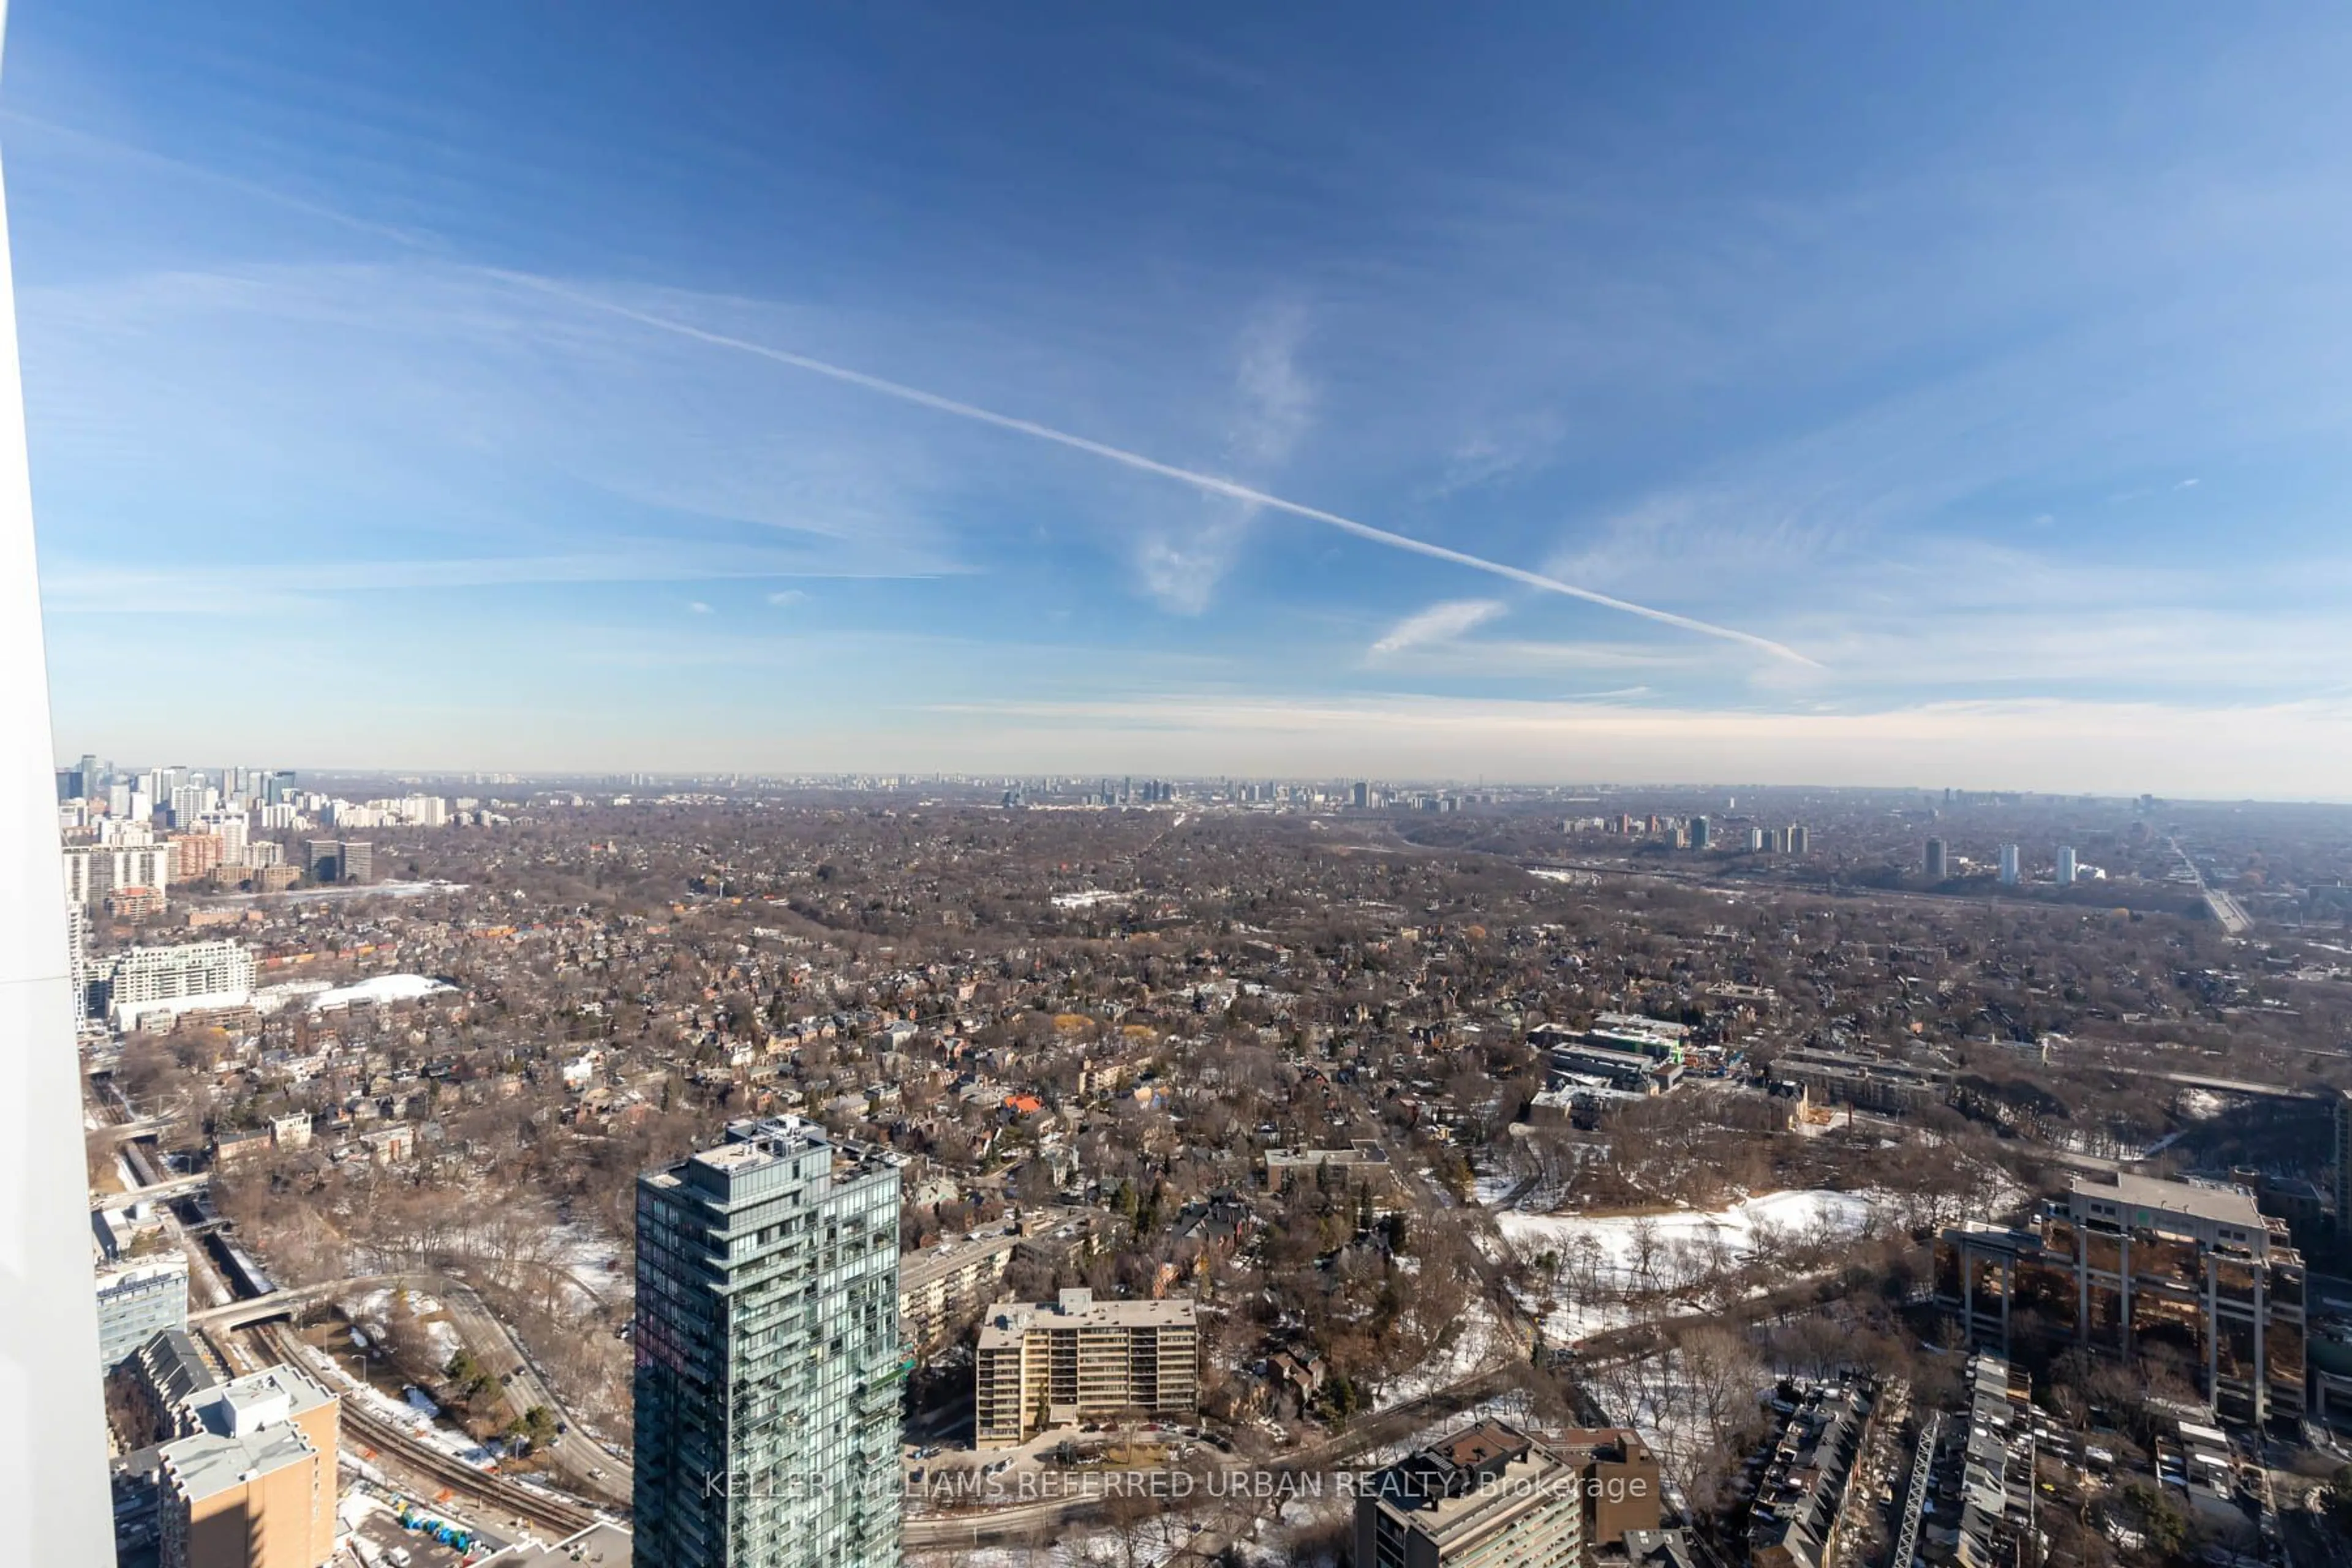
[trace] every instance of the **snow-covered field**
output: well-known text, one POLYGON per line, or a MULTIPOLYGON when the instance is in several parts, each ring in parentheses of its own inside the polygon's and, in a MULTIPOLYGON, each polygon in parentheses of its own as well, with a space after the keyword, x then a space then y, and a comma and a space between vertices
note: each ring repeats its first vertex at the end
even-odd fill
POLYGON ((310 1005, 312 1011, 366 1004, 386 1004, 414 1000, 434 994, 453 991, 454 987, 426 976, 408 973, 373 976, 347 985, 326 989, 310 997, 310 1005))
POLYGON ((1555 1262, 1543 1331, 1555 1344, 1659 1315, 1657 1295, 1675 1296, 1783 1255, 1836 1247, 1893 1219, 1885 1203, 1872 1195, 1814 1189, 1759 1194, 1714 1211, 1674 1210, 1646 1215, 1606 1216, 1506 1213, 1495 1216, 1505 1239, 1520 1259, 1530 1264, 1549 1253, 1555 1262), (1652 1301, 1641 1310, 1628 1303, 1628 1296, 1651 1292, 1652 1301))
POLYGON ((1068 910, 1082 909, 1102 905, 1127 902, 1132 894, 1105 889, 1087 889, 1053 895, 1051 901, 1055 907, 1068 910))
POLYGON ((1545 1251, 1564 1255, 1588 1236, 1601 1248, 1606 1268, 1630 1281, 1646 1226, 1655 1248, 1696 1242, 1720 1247, 1728 1256, 1745 1261, 1756 1246, 1759 1230, 1769 1239, 1790 1236, 1860 1236, 1874 1213, 1874 1200, 1864 1195, 1820 1189, 1762 1194, 1716 1211, 1675 1210, 1643 1215, 1596 1216, 1506 1213, 1496 1215, 1498 1226, 1522 1258, 1530 1260, 1545 1251))

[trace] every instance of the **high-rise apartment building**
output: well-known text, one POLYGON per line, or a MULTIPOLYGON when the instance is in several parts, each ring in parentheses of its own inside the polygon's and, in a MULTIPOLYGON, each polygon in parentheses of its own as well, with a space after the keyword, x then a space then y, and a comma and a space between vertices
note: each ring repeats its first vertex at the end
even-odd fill
POLYGON ((1372 1476, 1356 1503, 1354 1561, 1359 1568, 1444 1568, 1455 1564, 1508 1564, 1512 1568, 1570 1568, 1581 1560, 1584 1489, 1579 1469, 1553 1448, 1498 1421, 1486 1420, 1452 1435, 1372 1476))
POLYGON ((208 815, 197 824, 197 831, 215 837, 220 842, 220 865, 224 867, 247 865, 246 855, 249 841, 249 817, 241 811, 224 811, 208 815))
POLYGON ((207 832, 186 831, 171 835, 167 842, 171 851, 170 879, 176 882, 197 880, 214 875, 224 860, 223 845, 219 836, 207 832))
POLYGON ((1924 873, 1928 881, 1940 882, 1948 878, 1948 861, 1946 842, 1940 837, 1929 837, 1926 842, 1923 861, 1924 873))
POLYGON ((1710 847, 1711 826, 1708 816, 1702 815, 1692 817, 1689 825, 1690 848, 1703 851, 1710 847))
POLYGON ((173 854, 169 844, 122 842, 110 844, 69 846, 62 850, 62 866, 67 899, 94 912, 103 908, 109 897, 119 889, 163 889, 172 878, 173 854))
POLYGON ((2000 846, 2000 881, 2003 886, 2016 886, 2020 880, 2020 846, 2011 843, 2000 846))
POLYGON ((81 903, 69 900, 67 907, 69 969, 68 975, 73 995, 74 1020, 78 1028, 90 1017, 89 996, 91 972, 89 940, 89 917, 81 903))
POLYGON ((2056 852, 2055 883, 2060 887, 2072 886, 2077 879, 2077 862, 2075 849, 2071 846, 2060 846, 2056 852))
POLYGON ((975 1447, 1015 1447, 1046 1427, 1111 1419, 1139 1411, 1162 1420, 1187 1420, 1197 1413, 1199 1395, 1199 1334, 1195 1304, 1189 1299, 1096 1301, 1088 1289, 1064 1289, 1055 1302, 1001 1302, 991 1307, 982 1327, 975 1353, 975 1447))
POLYGON ((900 1559, 899 1409, 904 1361, 898 1324, 899 1157, 859 1144, 832 1142, 815 1123, 787 1118, 732 1123, 723 1143, 638 1180, 634 1500, 637 1560, 668 1568, 892 1568, 900 1559))
POLYGON ((337 1527, 337 1455, 341 1402, 295 1366, 278 1365, 203 1390, 189 1401, 185 1423, 198 1429, 161 1447, 160 1568, 320 1568, 333 1556, 337 1527))
POLYGON ((1803 825, 1792 825, 1787 828, 1788 849, 1791 855, 1804 856, 1810 853, 1810 829, 1803 825))

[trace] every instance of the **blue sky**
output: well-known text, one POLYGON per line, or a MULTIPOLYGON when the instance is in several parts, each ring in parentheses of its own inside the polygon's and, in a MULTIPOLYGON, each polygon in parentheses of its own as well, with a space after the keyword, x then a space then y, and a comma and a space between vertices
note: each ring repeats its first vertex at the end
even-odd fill
POLYGON ((2352 796, 2352 19, 2323 10, 2069 9, 1518 7, 1441 18, 1420 7, 533 6, 13 6, 1 108, 60 750, 159 760, 523 768, 935 769, 1950 784, 2210 795, 2352 796))

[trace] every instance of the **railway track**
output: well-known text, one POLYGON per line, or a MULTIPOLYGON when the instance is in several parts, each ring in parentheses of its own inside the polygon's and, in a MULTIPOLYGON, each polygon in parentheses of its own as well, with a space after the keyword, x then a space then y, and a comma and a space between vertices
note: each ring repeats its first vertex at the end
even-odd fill
MULTIPOLYGON (((500 1510, 562 1539, 587 1528, 600 1518, 594 1511, 467 1464, 415 1438, 412 1434, 375 1415, 356 1401, 345 1399, 340 1415, 346 1429, 408 1469, 418 1472, 447 1488, 453 1494, 500 1510)), ((301 1365, 301 1348, 280 1325, 259 1325, 251 1331, 267 1342, 278 1361, 301 1365)))

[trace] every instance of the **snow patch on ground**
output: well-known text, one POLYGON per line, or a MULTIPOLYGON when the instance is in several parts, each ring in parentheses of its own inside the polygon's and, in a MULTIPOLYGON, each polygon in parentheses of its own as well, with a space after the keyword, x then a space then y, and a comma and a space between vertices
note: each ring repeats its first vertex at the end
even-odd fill
POLYGON ((1381 1385, 1374 1398, 1373 1410, 1381 1412, 1437 1392, 1473 1376, 1489 1362, 1518 1349, 1483 1299, 1472 1299, 1434 1353, 1417 1366, 1381 1385))
MULTIPOLYGON (((1654 1301, 1642 1308, 1627 1303, 1627 1295, 1659 1290, 1676 1279, 1696 1279, 1711 1268, 1731 1271, 1766 1259, 1791 1242, 1832 1244, 1857 1238, 1889 1215, 1885 1201, 1873 1195, 1813 1189, 1759 1194, 1712 1211, 1677 1210, 1646 1215, 1590 1215, 1507 1213, 1496 1216, 1504 1239, 1522 1261, 1532 1263, 1547 1252, 1561 1262, 1560 1277, 1572 1275, 1574 1259, 1589 1267, 1597 1291, 1591 1300, 1552 1296, 1541 1330, 1549 1342, 1564 1343, 1659 1314, 1654 1301), (1645 1233, 1648 1238, 1650 1276, 1642 1270, 1645 1233)), ((1530 1311, 1541 1303, 1527 1300, 1530 1311)))
POLYGON ((1643 1215, 1584 1216, 1506 1213, 1496 1217, 1502 1234, 1524 1260, 1546 1251, 1562 1252, 1587 1236, 1601 1247, 1606 1266, 1624 1282, 1630 1279, 1637 1259, 1641 1229, 1646 1223, 1661 1249, 1677 1241, 1719 1242, 1727 1251, 1745 1258, 1753 1247, 1759 1225, 1782 1232, 1858 1235, 1866 1227, 1875 1206, 1868 1196, 1821 1189, 1762 1194, 1716 1211, 1676 1210, 1643 1215))
POLYGON ((402 973, 372 977, 349 984, 321 991, 310 998, 310 1008, 315 1011, 356 1005, 388 1004, 415 1000, 427 995, 455 991, 455 987, 424 975, 402 973))
POLYGON ((1081 909, 1108 904, 1125 903, 1131 898, 1132 894, 1105 889, 1087 889, 1052 895, 1051 902, 1055 907, 1066 910, 1081 909))

